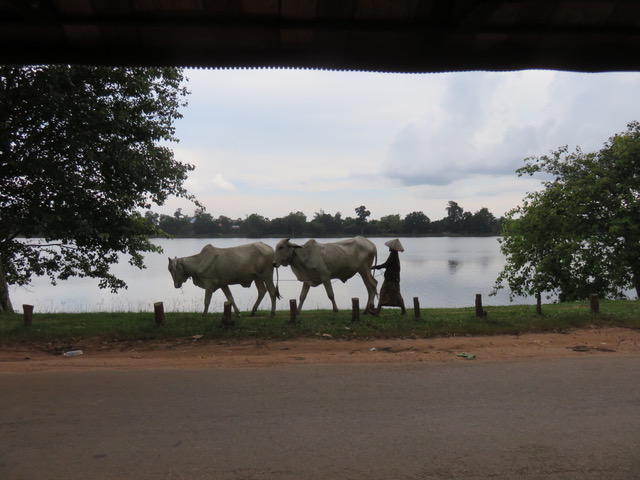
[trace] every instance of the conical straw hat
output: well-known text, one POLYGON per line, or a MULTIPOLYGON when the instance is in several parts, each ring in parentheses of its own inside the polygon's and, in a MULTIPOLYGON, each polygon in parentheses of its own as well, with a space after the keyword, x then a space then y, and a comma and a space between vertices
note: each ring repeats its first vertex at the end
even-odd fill
POLYGON ((404 248, 399 240, 400 239, 395 238, 397 239, 390 240, 386 242, 384 244, 392 250, 393 250, 401 252, 404 252, 404 248))

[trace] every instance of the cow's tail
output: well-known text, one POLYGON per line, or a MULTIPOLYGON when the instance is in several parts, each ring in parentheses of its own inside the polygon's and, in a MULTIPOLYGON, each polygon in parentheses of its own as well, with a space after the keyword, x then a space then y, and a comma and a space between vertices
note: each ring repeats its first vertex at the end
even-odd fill
POLYGON ((276 272, 276 282, 275 295, 277 299, 281 299, 282 298, 279 291, 279 285, 278 287, 279 281, 279 271, 278 267, 275 268, 276 272))

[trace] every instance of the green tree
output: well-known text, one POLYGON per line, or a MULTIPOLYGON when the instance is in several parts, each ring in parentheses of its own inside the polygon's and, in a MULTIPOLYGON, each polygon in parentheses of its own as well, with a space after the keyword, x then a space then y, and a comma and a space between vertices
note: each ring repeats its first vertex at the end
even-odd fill
POLYGON ((360 206, 355 208, 357 223, 360 228, 360 234, 363 235, 364 233, 364 228, 367 222, 367 218, 371 215, 371 211, 367 210, 365 206, 360 206))
POLYGON ((404 225, 403 229, 405 233, 409 233, 413 235, 420 234, 428 233, 429 231, 431 220, 421 211, 418 211, 407 214, 404 219, 404 225))
POLYGON ((234 225, 238 224, 239 220, 234 220, 229 217, 222 215, 218 217, 218 224, 220 227, 223 234, 228 234, 232 232, 233 230, 234 225))
POLYGON ((357 219, 353 217, 347 217, 343 219, 340 233, 344 235, 358 235, 360 232, 360 228, 357 222, 357 219))
POLYGON ((268 233, 268 229, 269 221, 264 217, 255 213, 247 216, 244 221, 242 226, 242 230, 250 237, 255 238, 262 237, 268 233))
POLYGON ((211 214, 205 212, 203 208, 197 208, 194 215, 193 220, 192 230, 194 235, 206 236, 220 234, 221 228, 215 220, 211 214))
POLYGON ((295 212, 290 212, 285 218, 287 226, 287 235, 294 237, 297 235, 301 235, 305 232, 307 225, 307 218, 305 214, 300 211, 295 212))
POLYGON ((143 252, 160 251, 147 237, 159 233, 156 226, 136 212, 154 204, 161 205, 172 195, 194 200, 186 191, 183 185, 192 166, 178 162, 166 143, 176 141, 173 122, 181 117, 178 109, 185 105, 184 97, 189 93, 182 85, 184 78, 181 70, 173 68, 125 68, 46 66, 20 67, 0 66, 0 310, 12 310, 8 292, 8 284, 25 285, 35 275, 48 275, 52 281, 77 276, 98 278, 100 287, 115 291, 127 285, 110 273, 110 266, 118 262, 121 254, 128 254, 132 265, 143 269, 143 252))
POLYGON ((155 226, 159 225, 159 219, 160 215, 148 209, 145 213, 145 219, 151 224, 155 226))
MULTIPOLYGON (((382 233, 381 229, 382 225, 380 220, 374 219, 372 219, 367 222, 367 234, 370 235, 378 235, 382 233)), ((360 235, 362 234, 362 230, 356 227, 356 231, 355 229, 356 234, 360 235)))
POLYGON ((465 217, 463 208, 459 206, 457 202, 453 201, 449 201, 446 209, 447 213, 446 222, 446 227, 450 233, 460 233, 465 217))
POLYGON ((174 212, 173 216, 161 214, 159 218, 159 222, 158 226, 161 231, 170 236, 188 237, 195 233, 194 228, 195 218, 182 214, 182 209, 180 208, 174 212))
POLYGON ((403 222, 401 219, 399 214, 394 214, 381 217, 379 221, 379 226, 381 233, 386 234, 397 234, 401 232, 403 228, 403 222))
POLYGON ((342 230, 342 218, 340 212, 336 212, 335 216, 326 213, 321 209, 320 212, 316 212, 313 219, 309 224, 309 228, 313 234, 321 236, 328 235, 334 235, 339 234, 342 230))
POLYGON ((541 182, 544 188, 540 191, 528 194, 521 206, 509 212, 505 221, 501 241, 501 250, 506 256, 506 264, 495 284, 494 292, 507 283, 514 295, 530 295, 540 292, 555 292, 561 301, 586 298, 591 292, 606 297, 621 297, 626 289, 633 288, 640 295, 640 138, 640 123, 631 122, 626 132, 612 136, 599 152, 584 153, 578 148, 571 154, 565 145, 547 156, 525 159, 526 165, 517 171, 521 175, 541 174, 552 177, 541 182))
POLYGON ((486 207, 483 207, 473 214, 469 219, 468 232, 475 234, 494 234, 499 233, 498 228, 500 222, 495 217, 486 207))

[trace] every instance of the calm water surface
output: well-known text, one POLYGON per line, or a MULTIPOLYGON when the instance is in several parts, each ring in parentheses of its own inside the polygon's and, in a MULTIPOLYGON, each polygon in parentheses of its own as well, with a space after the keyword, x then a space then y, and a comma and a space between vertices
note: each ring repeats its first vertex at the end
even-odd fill
MULTIPOLYGON (((97 281, 75 278, 52 286, 46 278, 37 278, 30 287, 11 287, 11 297, 14 307, 19 310, 22 304, 34 304, 36 312, 149 311, 153 311, 153 303, 163 301, 166 311, 200 311, 203 307, 204 290, 197 287, 190 281, 176 290, 167 267, 167 257, 194 255, 206 244, 210 243, 217 247, 228 247, 258 241, 274 246, 280 239, 158 239, 154 241, 164 249, 164 254, 149 254, 146 258, 147 270, 138 270, 124 261, 114 268, 114 274, 125 280, 130 288, 115 294, 97 288, 97 281)), ((488 297, 505 259, 500 252, 497 237, 430 237, 426 238, 400 238, 406 252, 400 254, 401 266, 401 290, 408 309, 413 307, 413 297, 418 297, 422 308, 474 306, 475 294, 482 294, 484 305, 507 305, 511 303, 535 303, 533 298, 517 298, 510 302, 508 289, 504 289, 496 296, 488 297)), ((350 309, 352 297, 359 297, 362 303, 366 298, 366 290, 360 277, 356 275, 346 283, 337 280, 332 283, 339 309, 350 309)), ((288 310, 290 298, 298 298, 301 286, 289 267, 280 267, 279 272, 279 287, 283 298, 277 302, 277 310, 288 310)), ((250 310, 256 298, 257 292, 254 285, 247 289, 238 285, 230 287, 238 306, 243 311, 250 310)), ((304 309, 327 309, 332 307, 323 287, 311 288, 304 309)), ((378 249, 378 263, 385 262, 389 249, 383 244, 390 238, 371 238, 378 249)), ((210 311, 217 312, 222 310, 225 299, 224 294, 219 290, 213 294, 210 311)), ((383 271, 375 271, 379 289, 383 280, 383 271)), ((269 310, 268 295, 259 308, 269 310)), ((302 244, 308 239, 293 239, 297 243, 302 244)), ((337 239, 322 239, 323 244, 337 239)))

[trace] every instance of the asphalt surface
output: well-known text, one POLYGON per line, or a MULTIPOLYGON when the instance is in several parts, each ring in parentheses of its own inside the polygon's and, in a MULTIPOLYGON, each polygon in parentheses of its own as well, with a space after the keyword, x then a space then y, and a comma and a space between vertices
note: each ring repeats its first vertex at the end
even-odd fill
POLYGON ((510 479, 640 479, 640 358, 609 357, 488 363, 465 361, 457 364, 355 365, 298 366, 240 369, 50 372, 0 375, 0 480, 112 479, 226 479, 510 479))

